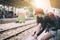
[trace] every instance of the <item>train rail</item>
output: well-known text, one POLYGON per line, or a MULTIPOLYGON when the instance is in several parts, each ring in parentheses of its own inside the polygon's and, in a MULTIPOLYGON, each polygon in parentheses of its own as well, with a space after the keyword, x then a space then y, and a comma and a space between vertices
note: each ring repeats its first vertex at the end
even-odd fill
POLYGON ((6 30, 3 31, 1 35, 0 33, 0 40, 8 40, 24 32, 30 29, 35 27, 36 26, 36 22, 28 24, 27 24, 20 27, 18 27, 6 30))

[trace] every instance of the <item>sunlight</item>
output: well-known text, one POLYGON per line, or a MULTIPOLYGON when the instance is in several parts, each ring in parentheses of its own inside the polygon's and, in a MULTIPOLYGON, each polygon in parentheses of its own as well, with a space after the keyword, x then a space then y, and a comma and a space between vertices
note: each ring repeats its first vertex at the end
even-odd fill
POLYGON ((34 1, 33 5, 37 8, 46 8, 50 7, 50 5, 49 0, 34 0, 34 1))

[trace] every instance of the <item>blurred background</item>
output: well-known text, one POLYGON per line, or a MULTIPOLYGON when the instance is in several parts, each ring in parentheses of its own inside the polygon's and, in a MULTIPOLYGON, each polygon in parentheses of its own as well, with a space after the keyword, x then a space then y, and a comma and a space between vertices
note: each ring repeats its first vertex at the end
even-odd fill
POLYGON ((34 17, 34 9, 37 8, 42 8, 46 14, 48 11, 53 11, 54 13, 55 14, 59 16, 60 16, 59 12, 60 14, 60 10, 59 7, 60 9, 59 3, 60 5, 60 1, 58 0, 0 0, 0 19, 9 18, 18 18, 18 20, 21 19, 26 19, 30 17, 34 17))

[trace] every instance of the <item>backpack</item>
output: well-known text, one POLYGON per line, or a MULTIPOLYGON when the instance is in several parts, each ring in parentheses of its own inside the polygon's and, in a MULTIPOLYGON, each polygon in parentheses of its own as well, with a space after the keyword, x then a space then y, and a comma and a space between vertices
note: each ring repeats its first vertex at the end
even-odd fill
POLYGON ((56 20, 57 20, 56 24, 56 28, 59 29, 60 29, 60 17, 57 16, 56 20))

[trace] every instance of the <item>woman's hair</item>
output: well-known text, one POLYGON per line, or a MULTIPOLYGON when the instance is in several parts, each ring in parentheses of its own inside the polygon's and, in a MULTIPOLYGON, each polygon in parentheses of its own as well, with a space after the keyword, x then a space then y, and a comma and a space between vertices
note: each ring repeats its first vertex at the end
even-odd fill
POLYGON ((48 16, 50 17, 54 17, 54 14, 52 12, 48 12, 48 16))
POLYGON ((35 11, 35 15, 39 14, 43 14, 44 16, 44 12, 43 9, 39 8, 36 8, 35 11))

